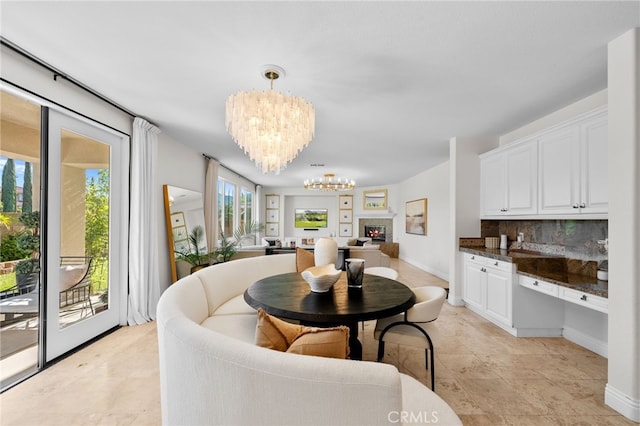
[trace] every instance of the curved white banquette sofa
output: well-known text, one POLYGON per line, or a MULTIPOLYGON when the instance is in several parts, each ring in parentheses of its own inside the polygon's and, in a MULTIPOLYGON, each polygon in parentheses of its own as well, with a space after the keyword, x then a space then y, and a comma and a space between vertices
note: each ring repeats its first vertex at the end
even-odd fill
POLYGON ((243 294, 246 288, 258 279, 277 274, 296 271, 295 253, 240 259, 208 267, 174 283, 161 296, 157 309, 162 415, 163 425, 200 425, 209 424, 238 425, 303 425, 318 424, 365 425, 419 423, 446 425, 462 424, 450 407, 433 392, 413 378, 399 373, 395 367, 381 363, 336 359, 286 353, 260 347, 254 344, 257 315, 255 310, 244 302, 243 294))

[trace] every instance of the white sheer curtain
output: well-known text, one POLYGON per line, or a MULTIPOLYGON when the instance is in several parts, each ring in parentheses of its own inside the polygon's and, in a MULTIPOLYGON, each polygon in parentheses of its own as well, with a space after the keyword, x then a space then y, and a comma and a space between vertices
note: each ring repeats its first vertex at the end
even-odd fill
POLYGON ((205 218, 205 227, 207 238, 207 244, 209 252, 212 252, 217 247, 218 233, 218 190, 217 186, 218 182, 219 162, 211 157, 206 157, 208 161, 205 182, 204 208, 205 218))
MULTIPOLYGON (((262 207, 263 187, 259 184, 255 186, 255 206, 254 221, 264 224, 266 222, 262 216, 262 207)), ((264 236, 264 232, 259 232, 256 244, 260 244, 261 240, 264 236)))
POLYGON ((129 284, 128 307, 128 325, 142 324, 155 319, 156 307, 160 294, 158 254, 158 196, 159 192, 156 175, 157 149, 159 129, 142 118, 134 118, 131 160, 130 228, 129 245, 129 284))

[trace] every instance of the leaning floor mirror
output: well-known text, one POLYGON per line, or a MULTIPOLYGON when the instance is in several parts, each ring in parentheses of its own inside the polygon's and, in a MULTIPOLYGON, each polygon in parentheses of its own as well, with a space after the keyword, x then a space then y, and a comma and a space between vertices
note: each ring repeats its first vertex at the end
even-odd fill
POLYGON ((190 274, 193 270, 203 266, 208 258, 207 241, 205 232, 204 207, 202 193, 195 191, 164 184, 163 188, 168 241, 169 257, 171 266, 172 282, 190 274))

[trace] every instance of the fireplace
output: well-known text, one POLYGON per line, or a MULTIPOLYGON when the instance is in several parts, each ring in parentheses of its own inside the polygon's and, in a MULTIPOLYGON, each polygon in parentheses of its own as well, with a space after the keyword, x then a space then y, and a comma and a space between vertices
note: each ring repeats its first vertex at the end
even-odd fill
POLYGON ((371 238, 375 242, 385 242, 386 240, 385 225, 364 225, 364 233, 365 237, 371 238))

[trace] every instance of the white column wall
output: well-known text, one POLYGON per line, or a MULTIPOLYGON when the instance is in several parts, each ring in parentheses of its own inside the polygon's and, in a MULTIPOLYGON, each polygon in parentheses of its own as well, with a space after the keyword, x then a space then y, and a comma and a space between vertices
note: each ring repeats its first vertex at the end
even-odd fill
POLYGON ((605 403, 634 421, 640 421, 640 136, 640 27, 624 34, 610 43, 608 53, 609 137, 609 255, 609 347, 608 380, 605 392, 605 403))
POLYGON ((394 236, 400 247, 400 258, 405 261, 445 280, 449 281, 449 251, 442 248, 448 246, 450 227, 450 217, 449 160, 441 164, 404 181, 399 188, 399 199, 402 200, 398 208, 401 225, 398 229, 394 229, 394 236), (427 236, 407 234, 405 230, 404 218, 405 202, 427 197, 427 236))
POLYGON ((459 252, 459 237, 480 237, 480 162, 479 155, 498 146, 498 139, 466 139, 454 137, 450 139, 450 164, 449 168, 450 196, 450 238, 448 243, 449 257, 449 303, 456 305, 464 305, 462 292, 463 284, 463 270, 462 257, 459 252))

